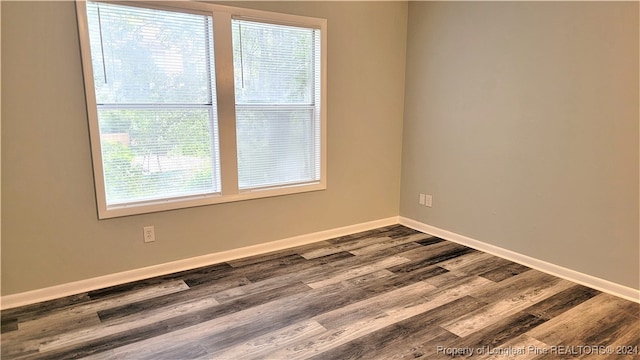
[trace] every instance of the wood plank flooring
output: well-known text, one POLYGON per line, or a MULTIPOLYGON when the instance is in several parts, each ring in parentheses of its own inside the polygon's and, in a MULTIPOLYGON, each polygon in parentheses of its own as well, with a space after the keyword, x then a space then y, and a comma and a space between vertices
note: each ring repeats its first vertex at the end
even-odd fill
POLYGON ((640 347, 640 305, 456 244, 400 226, 395 225, 285 250, 98 290, 32 305, 2 311, 1 359, 416 359, 443 359, 472 357, 479 359, 638 359, 640 347))

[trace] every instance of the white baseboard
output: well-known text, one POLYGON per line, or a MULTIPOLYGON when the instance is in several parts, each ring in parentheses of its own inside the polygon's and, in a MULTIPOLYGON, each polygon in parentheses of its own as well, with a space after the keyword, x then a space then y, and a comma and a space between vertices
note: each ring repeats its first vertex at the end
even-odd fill
POLYGON ((377 220, 293 237, 274 241, 176 261, 73 282, 0 297, 0 309, 4 310, 112 286, 196 268, 307 244, 359 232, 400 223, 405 226, 503 258, 573 282, 587 286, 628 300, 640 303, 640 290, 634 289, 537 259, 483 242, 455 233, 403 217, 390 217, 377 220))
POLYGON ((625 299, 635 302, 640 303, 640 290, 628 287, 547 262, 534 258, 471 238, 452 232, 419 222, 415 220, 403 217, 399 217, 399 223, 405 226, 466 246, 512 261, 549 274, 625 299))
POLYGON ((205 255, 142 268, 97 277, 25 292, 0 297, 0 308, 3 310, 90 291, 107 287, 182 271, 223 262, 298 246, 364 231, 391 225, 398 224, 398 217, 391 217, 373 221, 331 229, 255 245, 205 255))

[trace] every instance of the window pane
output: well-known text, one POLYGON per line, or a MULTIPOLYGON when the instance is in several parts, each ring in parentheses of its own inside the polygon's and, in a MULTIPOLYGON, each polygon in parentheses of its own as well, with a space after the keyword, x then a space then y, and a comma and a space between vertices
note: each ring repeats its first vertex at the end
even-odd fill
POLYGON ((275 187, 303 183, 312 183, 320 180, 320 69, 319 30, 238 20, 232 20, 236 106, 236 125, 238 153, 238 185, 241 190, 266 187, 275 187))
POLYGON ((237 121, 239 176, 239 188, 243 189, 319 181, 319 164, 317 157, 320 142, 319 133, 315 128, 314 122, 313 109, 300 109, 268 110, 238 109, 236 113, 237 121))
POLYGON ((220 192, 220 182, 217 168, 218 158, 217 130, 212 126, 210 109, 176 109, 163 110, 135 109, 102 109, 98 111, 102 153, 107 200, 107 206, 139 201, 220 192))
POLYGON ((264 104, 310 104, 314 102, 314 43, 316 30, 312 29, 234 20, 233 25, 234 69, 236 103, 241 104, 255 103, 264 104))
POLYGON ((211 18, 206 16, 101 3, 88 3, 87 4, 92 61, 97 104, 150 104, 171 103, 210 104, 212 85, 210 77, 212 43, 211 38, 211 18))

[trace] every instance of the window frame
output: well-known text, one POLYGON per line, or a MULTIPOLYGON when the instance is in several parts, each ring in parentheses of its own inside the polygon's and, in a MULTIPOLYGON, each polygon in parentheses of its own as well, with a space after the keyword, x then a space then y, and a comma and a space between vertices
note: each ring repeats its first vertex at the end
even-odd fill
POLYGON ((325 19, 190 1, 171 2, 143 1, 95 1, 106 3, 211 16, 213 20, 213 37, 215 61, 216 92, 218 128, 219 138, 219 161, 221 194, 206 194, 147 201, 115 206, 107 206, 98 116, 98 105, 96 101, 88 27, 86 0, 76 0, 76 7, 80 44, 91 149, 98 215, 98 219, 103 219, 231 202, 323 190, 327 188, 327 140, 326 110, 327 42, 327 20, 325 19), (232 18, 274 24, 320 29, 320 178, 318 182, 244 190, 239 190, 238 177, 238 161, 236 137, 236 113, 234 71, 233 65, 232 18))

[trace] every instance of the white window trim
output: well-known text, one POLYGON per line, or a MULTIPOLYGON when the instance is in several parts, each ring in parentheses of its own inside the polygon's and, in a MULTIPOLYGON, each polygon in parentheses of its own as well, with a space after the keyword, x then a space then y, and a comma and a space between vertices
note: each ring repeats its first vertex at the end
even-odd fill
POLYGON ((115 206, 107 206, 102 158, 100 144, 100 135, 88 30, 88 24, 85 0, 76 0, 76 7, 85 85, 85 89, 98 214, 98 219, 104 219, 178 209, 314 191, 326 189, 327 169, 326 161, 327 157, 326 93, 327 73, 327 19, 316 18, 220 5, 188 1, 173 3, 138 1, 102 1, 115 4, 205 14, 213 17, 216 82, 220 150, 221 194, 200 195, 115 206), (320 155, 320 181, 310 184, 294 185, 244 191, 238 190, 238 185, 234 82, 233 69, 233 55, 231 31, 231 20, 239 18, 269 23, 315 28, 321 31, 321 54, 320 155))

